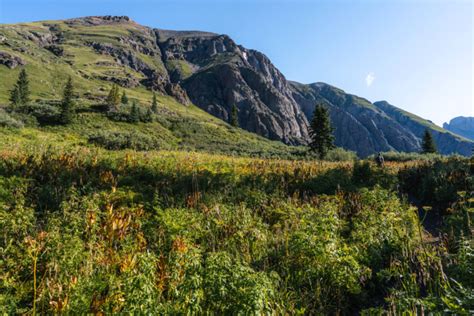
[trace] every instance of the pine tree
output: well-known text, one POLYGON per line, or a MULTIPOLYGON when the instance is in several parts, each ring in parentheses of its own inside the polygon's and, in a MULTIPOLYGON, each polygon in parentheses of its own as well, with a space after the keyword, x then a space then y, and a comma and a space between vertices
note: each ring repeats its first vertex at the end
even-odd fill
POLYGON ((133 101, 131 109, 129 118, 131 123, 136 123, 140 121, 140 112, 138 107, 136 101, 133 101))
POLYGON ((422 153, 426 154, 429 153, 436 153, 437 151, 435 143, 433 138, 432 135, 428 129, 426 129, 422 140, 422 153))
POLYGON ((111 89, 107 98, 107 105, 109 106, 109 110, 117 110, 121 100, 120 95, 119 89, 117 85, 115 84, 114 84, 111 89))
POLYGON ((236 105, 234 104, 232 107, 231 111, 230 116, 229 122, 232 126, 237 127, 239 126, 238 115, 238 109, 236 105))
POLYGON ((17 107, 21 105, 20 96, 19 90, 17 85, 15 84, 13 89, 10 92, 10 102, 12 107, 17 107))
POLYGON ((145 122, 153 122, 153 111, 150 109, 152 108, 148 108, 146 112, 145 113, 143 120, 145 122))
POLYGON ((121 103, 124 104, 128 104, 129 100, 128 101, 128 97, 125 90, 124 90, 121 97, 121 103))
POLYGON ((20 72, 18 79, 13 89, 10 93, 10 101, 12 105, 13 106, 17 106, 26 105, 29 101, 30 92, 29 87, 29 83, 28 76, 24 68, 20 72))
POLYGON ((334 141, 333 130, 330 120, 328 111, 324 106, 318 105, 315 109, 311 123, 310 130, 310 134, 311 140, 309 146, 311 151, 317 153, 319 159, 323 159, 327 154, 329 150, 335 147, 333 143, 334 141))
POLYGON ((73 78, 69 77, 64 89, 62 102, 61 105, 60 122, 63 124, 67 124, 71 122, 73 118, 74 112, 73 107, 74 109, 74 103, 73 99, 74 89, 72 79, 73 78))
POLYGON ((157 93, 153 93, 152 105, 151 106, 151 111, 156 114, 158 113, 158 106, 156 94, 157 93))

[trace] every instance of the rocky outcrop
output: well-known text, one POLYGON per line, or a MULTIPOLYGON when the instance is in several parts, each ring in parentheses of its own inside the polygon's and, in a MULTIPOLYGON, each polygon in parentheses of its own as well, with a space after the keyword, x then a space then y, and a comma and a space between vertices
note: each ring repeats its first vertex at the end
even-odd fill
POLYGON ((46 49, 56 56, 59 57, 65 56, 64 55, 64 50, 61 46, 57 45, 47 45, 49 46, 45 46, 45 50, 46 49))
POLYGON ((452 132, 459 135, 474 141, 474 117, 465 117, 461 116, 459 117, 453 118, 449 123, 445 123, 443 124, 443 128, 452 132))
POLYGON ((18 57, 6 52, 0 51, 0 65, 4 65, 11 69, 13 69, 19 66, 27 65, 26 64, 26 63, 22 58, 18 57))

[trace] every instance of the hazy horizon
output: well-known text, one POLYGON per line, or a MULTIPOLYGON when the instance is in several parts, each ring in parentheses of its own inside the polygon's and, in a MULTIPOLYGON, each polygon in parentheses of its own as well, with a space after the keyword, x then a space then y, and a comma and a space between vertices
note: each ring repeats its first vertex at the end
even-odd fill
POLYGON ((258 50, 267 55, 287 79, 304 83, 325 82, 371 101, 385 100, 394 105, 441 125, 456 116, 474 116, 473 95, 473 32, 472 27, 473 5, 471 1, 392 1, 381 3, 373 1, 254 1, 202 1, 198 3, 190 1, 100 1, 68 1, 67 8, 62 1, 0 0, 0 23, 14 23, 44 20, 51 20, 93 15, 127 15, 138 23, 155 28, 182 30, 197 30, 226 34, 245 47, 258 50))

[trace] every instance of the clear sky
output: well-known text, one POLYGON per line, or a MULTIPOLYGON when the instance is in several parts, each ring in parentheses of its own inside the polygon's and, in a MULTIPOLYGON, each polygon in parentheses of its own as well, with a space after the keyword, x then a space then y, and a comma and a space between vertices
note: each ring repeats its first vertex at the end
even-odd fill
POLYGON ((323 81, 373 101, 384 100, 440 124, 456 116, 474 116, 473 60, 474 46, 473 23, 474 8, 472 0, 359 0, 329 0, 325 1, 293 0, 85 0, 0 0, 0 23, 8 23, 67 18, 90 15, 128 15, 137 22, 152 27, 181 30, 200 30, 228 34, 238 43, 265 53, 288 79, 306 83, 323 81))

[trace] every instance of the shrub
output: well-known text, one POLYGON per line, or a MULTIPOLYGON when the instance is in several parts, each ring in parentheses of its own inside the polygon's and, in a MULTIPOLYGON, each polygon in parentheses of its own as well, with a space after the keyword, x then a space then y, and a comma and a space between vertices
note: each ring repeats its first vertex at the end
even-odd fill
POLYGON ((154 150, 159 149, 161 143, 157 139, 149 135, 134 131, 135 132, 123 132, 108 131, 104 132, 99 132, 88 137, 89 143, 95 144, 110 150, 132 149, 141 151, 142 150, 154 150))
POLYGON ((60 110, 58 106, 52 105, 52 103, 33 103, 35 104, 26 105, 22 107, 19 111, 30 115, 35 117, 40 124, 55 124, 59 121, 60 115, 60 110))
POLYGON ((20 121, 17 120, 12 117, 7 113, 4 110, 0 109, 0 126, 2 127, 21 128, 25 125, 20 121))
POLYGON ((126 105, 122 105, 117 109, 111 110, 107 112, 107 117, 113 121, 134 123, 141 122, 148 123, 153 121, 153 114, 149 108, 142 107, 138 105, 134 102, 131 106, 126 105))
MULTIPOLYGON (((405 152, 399 152, 389 151, 391 152, 386 152, 382 153, 383 156, 385 161, 390 161, 403 162, 417 160, 423 160, 425 161, 443 157, 439 154, 422 154, 414 152, 409 153, 405 152)), ((367 159, 372 161, 376 161, 375 160, 376 155, 372 155, 367 158, 367 159)))
POLYGON ((342 148, 338 147, 329 151, 326 157, 325 158, 326 161, 352 161, 356 159, 357 159, 357 157, 356 153, 352 151, 345 150, 342 148))

